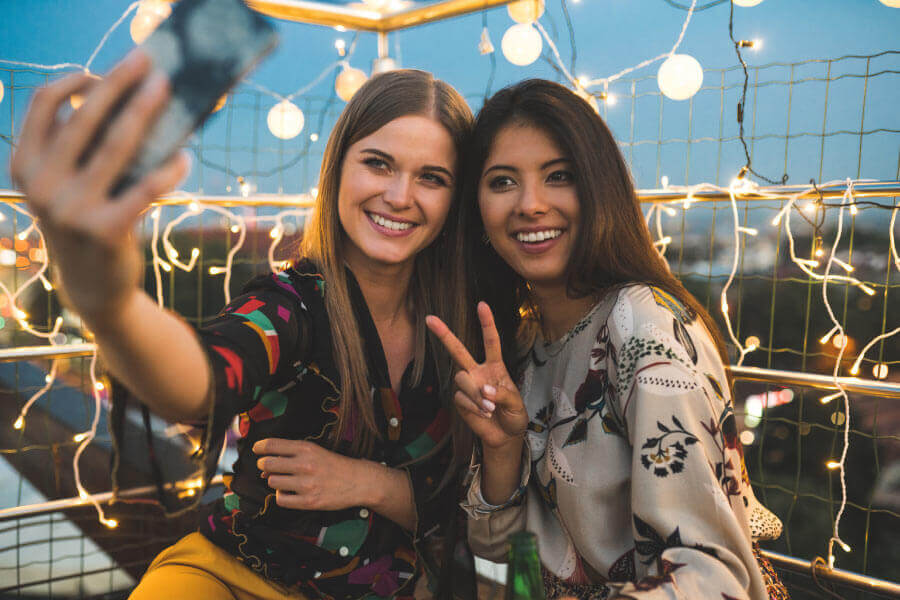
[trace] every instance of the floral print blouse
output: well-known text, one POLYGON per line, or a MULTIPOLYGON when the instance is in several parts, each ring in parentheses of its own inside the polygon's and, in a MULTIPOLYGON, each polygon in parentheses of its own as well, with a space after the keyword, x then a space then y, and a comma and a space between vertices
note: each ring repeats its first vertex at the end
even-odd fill
MULTIPOLYGON (((268 580, 310 598, 343 599, 412 598, 415 581, 424 568, 419 553, 445 525, 458 499, 448 488, 435 495, 448 468, 452 444, 447 443, 450 419, 438 392, 436 368, 429 352, 421 381, 411 382, 412 364, 404 375, 399 396, 392 391, 384 351, 361 291, 348 270, 351 298, 368 360, 376 425, 381 435, 369 459, 408 471, 417 511, 417 531, 411 532, 362 506, 336 511, 313 511, 282 508, 275 503, 275 493, 261 477, 252 448, 256 441, 271 437, 315 441, 330 449, 328 435, 336 420, 340 391, 324 300, 328 284, 310 262, 301 262, 294 268, 254 279, 219 315, 198 332, 214 374, 214 403, 198 458, 205 461, 205 477, 213 475, 224 435, 236 414, 239 426, 238 457, 225 479, 225 491, 201 526, 201 533, 268 580)), ((337 450, 347 454, 352 428, 337 450)))
POLYGON ((475 554, 503 561, 507 536, 523 528, 536 532, 549 599, 569 594, 581 598, 673 598, 766 599, 766 586, 751 548, 751 515, 757 507, 743 463, 726 375, 714 344, 699 318, 665 291, 644 285, 632 285, 607 295, 563 339, 547 344, 538 338, 527 363, 520 388, 530 419, 526 440, 521 489, 503 506, 490 506, 482 499, 477 465, 464 507, 469 514, 469 541, 475 554))

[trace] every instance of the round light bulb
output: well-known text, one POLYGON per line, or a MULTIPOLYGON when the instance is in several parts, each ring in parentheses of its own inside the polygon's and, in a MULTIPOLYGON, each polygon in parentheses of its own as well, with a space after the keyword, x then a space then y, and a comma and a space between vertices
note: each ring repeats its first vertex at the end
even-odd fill
POLYGON ((659 88, 664 95, 673 100, 683 100, 691 97, 700 89, 703 79, 703 71, 698 61, 691 56, 684 54, 675 54, 667 58, 660 67, 657 76, 659 88))
POLYGON ((881 3, 889 7, 896 8, 900 8, 900 0, 880 0, 881 3))
POLYGON ((542 49, 542 39, 540 34, 531 24, 518 24, 510 27, 505 33, 502 39, 501 45, 503 53, 507 60, 513 64, 520 66, 525 66, 531 64, 540 56, 542 49))
POLYGON ((132 38, 136 44, 140 44, 155 30, 157 26, 171 14, 171 7, 169 3, 162 0, 141 0, 135 15, 132 20, 130 26, 130 33, 132 38))
POLYGON ((270 109, 267 116, 267 124, 269 129, 273 135, 281 139, 291 139, 299 134, 304 125, 304 116, 302 112, 298 107, 288 100, 283 100, 270 109))
POLYGON ((751 7, 759 4, 764 0, 733 0, 733 3, 738 6, 745 7, 751 7))
POLYGON ((359 88, 366 82, 367 78, 366 74, 362 70, 347 66, 343 69, 336 79, 335 84, 335 90, 339 97, 346 102, 350 100, 359 88))
POLYGON ((518 0, 507 5, 507 10, 510 17, 519 24, 529 24, 534 22, 544 13, 545 7, 544 0, 518 0))
POLYGON ((873 374, 876 379, 884 379, 888 376, 889 368, 887 364, 883 363, 878 363, 873 366, 873 374))

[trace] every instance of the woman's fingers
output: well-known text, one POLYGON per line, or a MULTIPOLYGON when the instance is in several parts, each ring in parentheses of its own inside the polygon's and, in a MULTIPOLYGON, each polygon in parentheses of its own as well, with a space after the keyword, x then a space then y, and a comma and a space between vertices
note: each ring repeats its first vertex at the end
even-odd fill
POLYGON ((288 458, 280 456, 263 456, 257 460, 257 468, 271 476, 274 474, 291 474, 292 468, 292 461, 288 458))
POLYGON ((138 90, 111 124, 89 159, 85 173, 88 179, 100 190, 106 194, 132 160, 143 142, 148 131, 168 99, 169 80, 163 73, 157 72, 145 79, 138 90))
MULTIPOLYGON (((453 399, 455 404, 460 415, 468 422, 469 419, 481 419, 490 418, 491 413, 483 409, 470 397, 461 391, 455 391, 453 399)), ((469 422, 470 427, 475 423, 469 422)))
POLYGON ((458 366, 467 371, 474 370, 478 365, 471 355, 462 343, 437 316, 429 315, 426 318, 426 325, 442 343, 458 366))
POLYGON ((108 73, 102 82, 92 86, 83 104, 60 130, 49 150, 54 163, 67 167, 76 165, 89 146, 95 140, 105 123, 115 116, 114 111, 120 105, 128 93, 145 77, 151 66, 149 58, 139 50, 131 54, 108 73))
POLYGON ((40 169, 40 159, 43 154, 49 133, 56 121, 56 114, 60 106, 67 98, 87 85, 89 78, 85 73, 75 73, 38 90, 33 95, 30 106, 20 132, 16 148, 10 162, 11 177, 17 187, 25 188, 32 175, 40 169))
POLYGON ((499 335, 497 331, 492 313, 488 304, 482 301, 478 303, 477 310, 482 329, 483 338, 485 350, 485 357, 487 362, 491 362, 502 363, 502 353, 499 335))

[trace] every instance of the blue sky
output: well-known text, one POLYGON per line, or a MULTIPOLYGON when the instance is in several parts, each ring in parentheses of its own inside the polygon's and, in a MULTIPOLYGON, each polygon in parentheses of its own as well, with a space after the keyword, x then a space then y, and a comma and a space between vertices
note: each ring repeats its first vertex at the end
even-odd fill
MULTIPOLYGON (((762 49, 745 53, 751 66, 899 50, 900 10, 888 7, 876 0, 766 0, 752 8, 735 7, 735 35, 739 38, 763 40, 762 49)), ((663 0, 570 0, 578 58, 574 74, 600 78, 671 49, 686 15, 663 0)), ((129 4, 123 0, 0 0, 4 9, 0 33, 0 58, 48 64, 69 61, 84 63, 105 31, 129 4)), ((482 27, 481 13, 390 34, 391 54, 405 66, 430 70, 467 95, 476 110, 490 74, 490 59, 478 53, 477 45, 482 27)), ((333 42, 340 36, 349 42, 352 36, 326 27, 280 22, 281 46, 252 76, 255 81, 284 95, 304 86, 337 57, 333 42)), ((726 147, 723 167, 712 170, 713 156, 701 156, 702 148, 695 149, 696 167, 684 162, 683 150, 671 145, 656 157, 656 148, 637 147, 631 161, 640 187, 656 186, 661 174, 669 174, 673 183, 727 180, 743 161, 738 145, 726 147)), ((728 34, 728 3, 695 13, 679 51, 693 55, 705 69, 721 69, 738 64, 728 34)), ((823 90, 810 88, 804 98, 797 89, 792 99, 773 90, 761 94, 757 104, 758 132, 783 132, 786 118, 794 119, 793 131, 808 116, 808 130, 821 129, 822 106, 805 109, 802 102, 817 102, 823 90), (789 99, 794 101, 793 114, 785 108, 789 99)), ((501 36, 511 22, 504 7, 487 11, 487 23, 496 52, 497 66, 493 89, 525 77, 557 77, 551 68, 540 61, 524 68, 511 65, 499 52, 501 36)), ((900 96, 900 77, 894 75, 871 81, 865 126, 900 129, 900 120, 887 98, 900 96)), ((638 115, 637 138, 682 137, 679 126, 688 120, 688 102, 665 101, 666 123, 658 133, 656 97, 638 115)), ((886 179, 896 176, 897 146, 895 135, 883 140, 866 141, 866 159, 859 176, 886 179)), ((827 118, 832 121, 847 112, 847 124, 834 124, 834 129, 859 129, 862 86, 832 85, 827 118)), ((726 122, 726 137, 734 128, 735 92, 730 92, 722 108, 716 90, 705 104, 698 94, 693 111, 694 136, 706 120, 718 122, 720 110, 726 122)), ((832 140, 840 151, 825 150, 823 179, 857 175, 856 146, 852 139, 832 140), (829 164, 835 151, 842 157, 829 164)), ((94 63, 95 70, 104 71, 132 46, 126 21, 110 38, 94 63)), ((260 181, 260 191, 300 191, 314 184, 317 156, 313 155, 300 174, 286 181, 260 181)), ((549 32, 558 31, 557 43, 567 64, 571 50, 559 0, 548 0, 548 11, 541 21, 549 32)), ((819 175, 817 165, 801 163, 804 158, 820 153, 798 141, 789 161, 799 160, 790 182, 804 182, 819 175)), ((352 65, 369 71, 377 47, 374 34, 360 34, 352 65)), ((758 151, 772 177, 784 170, 777 141, 760 141, 758 151)), ((626 137, 632 108, 618 104, 605 113, 619 139, 626 137)), ((659 62, 632 74, 648 78, 639 84, 639 91, 656 92, 654 77, 659 62)), ((203 179, 207 191, 223 192, 233 178, 213 173, 203 179)), ((331 94, 332 75, 313 88, 309 94, 321 97, 331 94)), ((0 106, 0 132, 9 133, 9 106, 0 106)), ((237 128, 231 143, 250 142, 254 132, 237 128)), ((899 69, 897 54, 872 66, 882 69, 899 69)), ((260 136, 264 143, 278 143, 264 130, 260 136)), ((738 72, 728 74, 728 82, 739 81, 738 72)), ((305 137, 314 127, 308 114, 305 137)), ((0 186, 9 185, 5 173, 0 178, 0 186)), ((1 144, 0 161, 9 149, 1 144)), ((703 85, 718 85, 708 76, 703 85)), ((14 109, 21 115, 25 102, 14 109)), ((0 79, 9 75, 0 69, 0 79)))

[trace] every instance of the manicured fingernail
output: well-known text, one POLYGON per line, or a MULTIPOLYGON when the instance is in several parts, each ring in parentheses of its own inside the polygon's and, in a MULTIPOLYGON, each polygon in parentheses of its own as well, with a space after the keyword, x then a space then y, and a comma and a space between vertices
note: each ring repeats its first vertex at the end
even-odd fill
POLYGON ((496 407, 495 403, 491 401, 486 399, 482 399, 482 403, 485 410, 492 412, 494 411, 496 407))
POLYGON ((487 384, 483 386, 483 391, 486 395, 493 396, 495 395, 497 391, 495 387, 488 384, 487 384))

